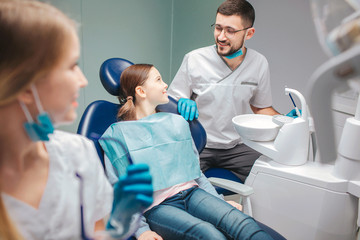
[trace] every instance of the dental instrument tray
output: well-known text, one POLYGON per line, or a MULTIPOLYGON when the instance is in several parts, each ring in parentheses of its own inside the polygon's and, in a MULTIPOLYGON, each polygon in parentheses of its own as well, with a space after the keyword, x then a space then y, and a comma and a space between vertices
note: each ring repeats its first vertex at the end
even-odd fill
POLYGON ((270 141, 274 140, 278 133, 280 126, 272 121, 273 117, 268 115, 258 114, 244 114, 233 117, 232 121, 236 130, 242 138, 255 141, 270 141))

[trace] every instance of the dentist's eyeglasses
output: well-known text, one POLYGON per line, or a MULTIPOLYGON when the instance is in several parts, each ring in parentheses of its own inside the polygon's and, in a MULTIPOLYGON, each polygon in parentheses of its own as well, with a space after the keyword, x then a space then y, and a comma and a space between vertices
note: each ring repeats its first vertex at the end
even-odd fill
POLYGON ((226 38, 230 39, 234 38, 236 33, 242 31, 246 30, 252 27, 243 28, 245 29, 236 30, 232 28, 227 27, 223 28, 221 25, 213 23, 211 26, 215 34, 221 34, 221 33, 224 29, 224 33, 226 37, 226 38))

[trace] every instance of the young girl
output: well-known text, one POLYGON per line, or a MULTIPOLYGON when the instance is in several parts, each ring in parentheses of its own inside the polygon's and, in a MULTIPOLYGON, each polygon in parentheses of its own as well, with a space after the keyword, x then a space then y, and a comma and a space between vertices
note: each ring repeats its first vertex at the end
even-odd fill
POLYGON ((135 162, 148 162, 153 177, 154 191, 154 202, 144 213, 145 218, 136 234, 137 238, 141 240, 158 239, 170 239, 174 240, 193 239, 272 239, 268 234, 261 230, 254 220, 237 209, 239 205, 234 202, 228 203, 221 198, 200 170, 198 154, 194 146, 188 124, 180 115, 168 113, 156 113, 157 106, 168 102, 167 84, 163 82, 158 70, 150 64, 137 64, 129 67, 123 72, 120 79, 122 91, 120 99, 125 98, 126 102, 119 110, 118 117, 123 120, 110 126, 99 141, 106 153, 105 160, 107 172, 111 182, 115 183, 118 176, 122 174, 127 163, 129 157, 135 162), (126 144, 126 149, 120 148, 105 139, 110 137, 117 139, 126 144))
POLYGON ((72 123, 76 117, 77 100, 80 89, 87 85, 87 81, 78 65, 80 47, 74 22, 57 9, 47 4, 29 0, 0 0, 0 155, 0 239, 25 239, 29 240, 48 239, 79 239, 93 235, 96 230, 104 229, 103 218, 111 212, 114 197, 114 206, 121 202, 121 197, 127 194, 123 186, 139 189, 137 197, 141 197, 142 201, 135 199, 146 207, 152 203, 152 194, 150 176, 146 168, 130 169, 131 177, 141 177, 132 184, 127 184, 121 180, 114 191, 107 180, 92 142, 82 136, 54 130, 53 124, 72 123))

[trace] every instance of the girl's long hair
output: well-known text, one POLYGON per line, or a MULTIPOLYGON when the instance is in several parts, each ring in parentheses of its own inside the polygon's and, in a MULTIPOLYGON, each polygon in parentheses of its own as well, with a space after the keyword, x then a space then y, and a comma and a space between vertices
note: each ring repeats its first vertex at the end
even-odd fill
POLYGON ((153 65, 149 64, 134 64, 123 71, 120 78, 121 90, 119 94, 119 99, 120 103, 126 101, 125 103, 119 110, 117 117, 120 120, 136 120, 135 103, 136 105, 135 88, 138 86, 142 86, 145 82, 153 65))

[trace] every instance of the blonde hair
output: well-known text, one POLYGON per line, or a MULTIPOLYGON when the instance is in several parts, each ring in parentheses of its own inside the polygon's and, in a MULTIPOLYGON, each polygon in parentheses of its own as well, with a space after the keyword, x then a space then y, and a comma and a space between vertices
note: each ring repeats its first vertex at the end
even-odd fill
POLYGON ((118 119, 125 120, 136 120, 135 105, 136 100, 135 95, 135 88, 144 84, 148 77, 150 71, 153 65, 149 64, 135 64, 130 66, 123 71, 120 78, 121 91, 119 95, 119 100, 121 104, 123 100, 126 100, 125 104, 120 108, 117 115, 118 119))
POLYGON ((10 220, 6 210, 5 207, 4 203, 0 195, 0 239, 3 240, 16 240, 23 239, 15 227, 10 220))
POLYGON ((59 10, 48 4, 32 0, 1 0, 0 3, 0 90, 0 106, 4 105, 16 99, 17 95, 34 82, 44 76, 56 66, 63 55, 70 39, 70 34, 76 33, 75 23, 59 10))
MULTIPOLYGON (((0 0, 0 107, 12 102, 27 87, 50 72, 61 60, 69 42, 72 36, 76 31, 75 23, 63 13, 54 7, 48 4, 32 0, 0 0)), ((16 228, 8 216, 3 200, 0 194, 0 239, 22 239, 16 228)))

